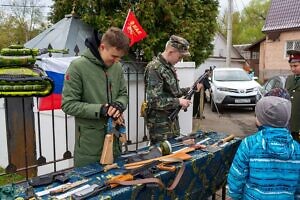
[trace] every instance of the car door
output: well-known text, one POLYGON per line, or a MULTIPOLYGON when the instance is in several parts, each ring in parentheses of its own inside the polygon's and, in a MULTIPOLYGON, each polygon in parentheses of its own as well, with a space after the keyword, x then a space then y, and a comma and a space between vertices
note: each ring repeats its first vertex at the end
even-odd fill
POLYGON ((274 79, 269 79, 263 86, 260 91, 260 98, 266 94, 267 92, 271 90, 274 84, 274 79))
POLYGON ((275 80, 274 78, 274 81, 272 89, 277 88, 283 88, 284 87, 282 81, 281 82, 280 78, 276 78, 275 80))
POLYGON ((264 84, 262 92, 262 95, 264 95, 270 91, 271 90, 275 88, 283 88, 283 83, 281 82, 279 77, 274 77, 270 79, 269 79, 266 84, 264 84))

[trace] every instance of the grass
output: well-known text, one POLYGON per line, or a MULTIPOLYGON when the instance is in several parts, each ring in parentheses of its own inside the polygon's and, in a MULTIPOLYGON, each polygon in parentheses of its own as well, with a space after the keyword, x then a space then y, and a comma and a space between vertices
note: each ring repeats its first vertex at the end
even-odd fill
POLYGON ((11 174, 5 174, 5 170, 4 169, 0 167, 0 186, 1 186, 12 183, 18 182, 26 179, 25 178, 25 177, 15 173, 11 174))

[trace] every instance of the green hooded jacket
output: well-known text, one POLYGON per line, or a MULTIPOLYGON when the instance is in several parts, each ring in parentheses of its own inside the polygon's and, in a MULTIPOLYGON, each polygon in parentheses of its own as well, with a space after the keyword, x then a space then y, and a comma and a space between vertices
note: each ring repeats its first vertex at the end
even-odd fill
MULTIPOLYGON (((77 167, 86 165, 95 162, 99 162, 102 151, 106 130, 107 119, 100 115, 100 107, 108 103, 119 101, 125 108, 127 106, 128 100, 127 90, 122 67, 120 63, 117 63, 109 67, 105 67, 99 55, 95 57, 95 49, 98 44, 93 44, 94 47, 91 47, 86 50, 80 58, 73 60, 67 70, 65 77, 63 90, 62 109, 66 114, 75 116, 75 138, 74 165, 77 167)), ((121 152, 121 147, 119 141, 114 139, 114 156, 118 156, 121 152)))

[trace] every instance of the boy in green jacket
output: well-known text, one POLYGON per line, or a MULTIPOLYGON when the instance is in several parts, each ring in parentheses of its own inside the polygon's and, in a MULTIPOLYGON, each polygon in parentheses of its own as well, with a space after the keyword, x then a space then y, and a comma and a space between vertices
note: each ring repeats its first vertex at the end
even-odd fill
MULTIPOLYGON (((100 156, 102 152, 105 135, 105 125, 107 121, 107 117, 112 117, 117 120, 123 119, 122 113, 126 109, 128 102, 128 96, 122 67, 119 61, 128 51, 129 47, 129 40, 122 30, 115 27, 110 27, 101 38, 95 30, 92 37, 86 39, 85 44, 87 48, 83 53, 81 57, 72 61, 65 75, 64 85, 62 95, 62 110, 69 115, 75 116, 75 138, 74 161, 74 166, 78 167, 99 161, 100 156)), ((119 141, 114 141, 114 156, 118 156, 121 152, 121 145, 119 141)))

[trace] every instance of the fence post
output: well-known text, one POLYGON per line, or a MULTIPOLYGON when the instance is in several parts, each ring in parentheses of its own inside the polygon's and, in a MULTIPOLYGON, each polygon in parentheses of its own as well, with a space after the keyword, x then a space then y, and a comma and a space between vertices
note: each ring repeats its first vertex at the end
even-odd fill
POLYGON ((6 127, 7 131, 7 138, 8 154, 9 164, 6 168, 6 173, 13 173, 17 171, 20 175, 26 176, 26 180, 27 178, 36 176, 37 172, 36 161, 36 141, 34 127, 33 101, 33 98, 29 97, 24 98, 15 97, 5 98, 6 127))

